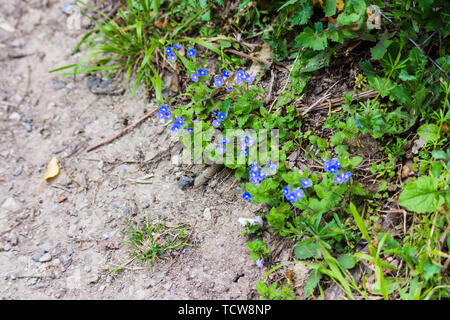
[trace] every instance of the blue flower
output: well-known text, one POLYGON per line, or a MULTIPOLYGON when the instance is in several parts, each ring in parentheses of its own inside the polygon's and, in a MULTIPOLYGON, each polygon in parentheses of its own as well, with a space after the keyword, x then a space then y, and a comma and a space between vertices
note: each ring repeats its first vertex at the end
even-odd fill
POLYGON ((324 163, 323 168, 331 174, 335 174, 337 173, 339 168, 341 168, 341 164, 340 164, 338 159, 337 158, 333 158, 331 161, 327 160, 324 163))
POLYGON ((217 113, 217 110, 212 110, 212 116, 215 117, 217 113))
POLYGON ((198 72, 199 76, 206 76, 207 74, 207 70, 205 69, 199 69, 198 72))
POLYGON ((346 182, 350 180, 352 173, 350 172, 347 172, 343 173, 343 178, 344 182, 346 182))
POLYGON ((243 70, 238 70, 237 72, 236 70, 235 77, 240 79, 242 80, 243 79, 245 75, 243 70))
POLYGON ((171 128, 170 130, 174 133, 175 133, 179 132, 180 128, 181 127, 177 124, 174 124, 171 128))
POLYGON ((250 166, 251 171, 256 171, 261 168, 254 160, 250 166))
POLYGON ((233 87, 229 86, 227 86, 226 89, 228 92, 231 92, 235 89, 233 87))
POLYGON ((181 127, 182 126, 185 124, 185 120, 182 118, 176 118, 176 124, 181 127))
POLYGON ((180 50, 184 48, 180 45, 181 44, 176 43, 172 45, 174 46, 173 47, 177 50, 180 50))
POLYGON ((259 172, 256 170, 251 170, 249 173, 250 178, 258 178, 259 176, 259 172))
POLYGON ((185 130, 189 133, 192 133, 193 132, 193 128, 191 127, 189 127, 185 130))
POLYGON ((255 185, 259 185, 261 181, 258 177, 250 177, 249 179, 250 183, 251 183, 255 185))
POLYGON ((222 146, 218 146, 216 149, 216 152, 219 153, 224 153, 226 150, 224 145, 220 145, 222 146))
POLYGON ((312 181, 309 179, 302 179, 301 182, 303 188, 307 188, 311 186, 312 186, 312 181))
POLYGON ((268 169, 271 171, 276 171, 277 169, 277 165, 272 162, 271 161, 268 165, 268 169))
POLYGON ((160 112, 168 112, 169 111, 167 105, 162 105, 159 109, 160 112))
POLYGON ((252 196, 249 192, 245 192, 242 196, 242 198, 246 201, 250 200, 251 198, 252 200, 252 196))
POLYGON ((356 117, 354 120, 355 124, 359 130, 360 128, 361 130, 362 126, 360 122, 356 117))
POLYGON ((188 50, 187 53, 188 57, 190 57, 190 58, 195 56, 196 54, 196 50, 193 48, 192 48, 188 50))
POLYGON ((291 202, 291 203, 296 201, 298 199, 296 199, 297 197, 295 193, 293 192, 289 192, 286 196, 287 200, 291 202))
POLYGON ((218 88, 222 86, 224 83, 223 78, 221 77, 216 77, 215 79, 215 83, 214 81, 216 87, 218 88))
POLYGON ((199 80, 199 74, 197 73, 195 73, 190 76, 192 81, 194 82, 198 82, 199 80))
POLYGON ((333 178, 333 182, 335 183, 342 184, 344 182, 344 178, 342 174, 338 174, 334 177, 333 178))
POLYGON ((295 194, 296 198, 296 200, 297 200, 301 199, 304 195, 304 190, 300 189, 296 189, 292 192, 295 194))
POLYGON ((248 156, 249 154, 249 149, 245 147, 243 147, 241 151, 241 155, 248 156))
POLYGON ((230 75, 229 71, 228 71, 224 69, 222 71, 222 76, 225 78, 229 78, 230 76, 230 75))
POLYGON ((264 259, 262 258, 258 259, 255 261, 255 263, 258 268, 262 268, 264 264, 264 259))
POLYGON ((215 128, 219 127, 221 123, 219 123, 221 122, 217 120, 213 120, 212 123, 212 124, 215 128))
POLYGON ((169 55, 173 53, 172 47, 167 47, 165 48, 165 52, 168 56, 169 55))
POLYGON ((283 195, 287 196, 288 195, 290 191, 288 187, 285 187, 282 189, 283 195))
POLYGON ((222 144, 226 144, 230 142, 230 140, 225 137, 223 137, 222 140, 222 144))
POLYGON ((266 174, 264 170, 260 170, 262 171, 259 171, 259 178, 263 180, 265 177, 266 179, 266 174))
POLYGON ((255 79, 254 75, 253 77, 253 72, 249 73, 246 72, 244 77, 242 77, 242 80, 247 83, 253 82, 255 79))
POLYGON ((224 121, 226 117, 226 114, 222 112, 219 112, 217 116, 217 119, 220 121, 224 121))
POLYGON ((177 56, 173 53, 168 55, 168 60, 173 62, 177 60, 177 56))

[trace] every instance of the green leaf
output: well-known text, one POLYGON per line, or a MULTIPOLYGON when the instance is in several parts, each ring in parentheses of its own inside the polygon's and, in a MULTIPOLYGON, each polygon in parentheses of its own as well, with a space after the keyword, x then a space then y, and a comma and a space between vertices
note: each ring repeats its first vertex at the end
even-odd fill
POLYGON ((310 27, 306 27, 303 32, 298 35, 295 40, 298 43, 305 47, 309 47, 313 49, 314 50, 323 50, 327 45, 327 39, 325 34, 316 32, 311 28, 310 27))
POLYGON ((346 25, 350 25, 354 23, 359 20, 360 16, 358 14, 354 13, 350 14, 343 13, 339 15, 337 19, 337 23, 336 25, 337 27, 346 25))
POLYGON ((431 279, 432 279, 433 276, 440 273, 440 267, 436 265, 431 263, 427 263, 424 268, 424 279, 427 281, 431 279))
POLYGON ((436 142, 439 138, 439 128, 437 125, 433 124, 425 124, 427 125, 422 125, 417 131, 420 137, 428 143, 429 142, 436 142))
POLYGON ((312 16, 313 14, 313 8, 312 4, 310 0, 301 0, 300 8, 294 12, 291 18, 290 19, 291 26, 299 25, 303 25, 307 23, 312 16))
POLYGON ((432 212, 436 210, 443 204, 444 200, 443 196, 440 195, 438 191, 438 183, 436 179, 432 177, 426 176, 422 176, 417 179, 413 182, 407 185, 404 188, 399 198, 398 203, 402 206, 413 212, 422 213, 432 212))
POLYGON ((336 10, 336 0, 325 0, 325 9, 324 7, 325 15, 326 17, 333 16, 335 14, 336 10))
POLYGON ((317 286, 321 278, 321 273, 316 269, 311 272, 310 277, 309 277, 304 289, 304 295, 305 297, 309 297, 317 286))
POLYGON ((316 242, 309 239, 306 240, 298 243, 294 246, 294 253, 298 259, 307 259, 313 257, 318 258, 320 257, 320 253, 316 242))
POLYGON ((392 40, 388 40, 389 36, 390 36, 388 32, 385 32, 378 42, 375 47, 371 48, 371 52, 372 56, 373 59, 378 60, 382 58, 385 54, 388 48, 392 43, 393 42, 392 40))
POLYGON ((346 269, 351 269, 355 266, 355 262, 352 255, 350 254, 343 254, 337 258, 338 261, 341 266, 346 269))

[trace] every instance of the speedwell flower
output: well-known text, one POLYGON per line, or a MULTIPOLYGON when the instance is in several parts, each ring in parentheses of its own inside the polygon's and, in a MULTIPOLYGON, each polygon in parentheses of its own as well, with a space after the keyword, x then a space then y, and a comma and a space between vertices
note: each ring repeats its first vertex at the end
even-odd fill
POLYGON ((312 186, 312 181, 309 179, 302 179, 301 182, 303 188, 307 188, 311 186, 312 186))
POLYGON ((242 196, 243 199, 247 201, 251 199, 252 199, 252 195, 248 192, 245 192, 242 196))
POLYGON ((196 50, 193 48, 192 48, 188 50, 187 53, 188 57, 190 57, 190 58, 195 56, 196 54, 196 50))
POLYGON ((206 76, 207 74, 207 70, 205 69, 199 69, 198 71, 198 75, 201 76, 206 76))

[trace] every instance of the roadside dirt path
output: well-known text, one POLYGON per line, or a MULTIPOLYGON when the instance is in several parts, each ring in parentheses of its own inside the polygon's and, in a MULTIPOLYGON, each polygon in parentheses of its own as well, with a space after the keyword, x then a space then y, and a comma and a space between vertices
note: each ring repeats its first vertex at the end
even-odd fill
MULTIPOLYGON (((88 77, 79 77, 77 82, 61 79, 61 73, 49 74, 49 70, 78 61, 80 53, 70 57, 70 52, 87 29, 74 30, 67 27, 68 16, 61 11, 65 1, 1 1, 0 11, 0 298, 8 299, 251 299, 260 297, 255 293, 256 281, 262 278, 262 272, 251 259, 245 244, 248 240, 241 233, 241 228, 237 221, 239 217, 254 217, 257 207, 250 207, 241 199, 229 171, 221 171, 205 186, 197 190, 179 188, 178 177, 190 174, 185 167, 173 165, 167 145, 175 139, 168 130, 163 130, 155 116, 119 139, 88 154, 86 148, 116 133, 154 107, 141 91, 132 101, 127 93, 117 96, 93 94, 87 87, 88 77), (168 271, 171 260, 155 264, 151 271, 145 263, 134 261, 126 265, 118 275, 112 275, 111 270, 130 261, 129 248, 126 244, 127 218, 134 223, 144 221, 147 214, 153 219, 165 215, 172 226, 182 223, 195 227, 191 239, 197 246, 188 248, 168 271), (63 167, 61 173, 49 182, 43 181, 46 166, 55 154, 63 167), (140 184, 133 181, 150 175, 149 184, 140 184), (245 274, 237 282, 233 281, 238 273, 245 274), (152 163, 155 156, 161 160, 152 163)), ((106 88, 127 88, 124 81, 114 80, 106 88)), ((199 173, 202 166, 191 171, 199 173)))

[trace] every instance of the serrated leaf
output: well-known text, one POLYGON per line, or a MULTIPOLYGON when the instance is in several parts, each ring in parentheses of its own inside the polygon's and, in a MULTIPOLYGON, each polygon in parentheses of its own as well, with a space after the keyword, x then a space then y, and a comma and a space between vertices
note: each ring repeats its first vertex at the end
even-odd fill
POLYGON ((374 60, 378 60, 382 58, 385 54, 388 48, 392 43, 393 42, 392 40, 388 40, 389 36, 390 36, 388 32, 387 32, 382 35, 382 36, 376 46, 370 49, 372 57, 374 60))
POLYGON ((55 177, 59 174, 60 170, 56 156, 53 156, 53 157, 49 163, 48 162, 47 168, 44 174, 44 180, 46 181, 51 178, 55 177))
POLYGON ((294 253, 298 259, 307 259, 312 257, 316 257, 316 258, 320 257, 320 254, 319 249, 316 242, 305 240, 307 241, 300 242, 295 245, 294 249, 294 253))
POLYGON ((418 134, 424 141, 429 142, 436 142, 439 138, 439 128, 437 125, 431 124, 425 124, 427 125, 422 125, 417 131, 418 134))
POLYGON ((317 286, 321 278, 321 273, 317 270, 313 270, 311 273, 305 286, 304 292, 304 296, 307 297, 308 297, 312 294, 314 290, 317 286))
POLYGON ((310 27, 306 27, 303 32, 298 35, 295 40, 298 43, 305 47, 309 47, 313 49, 314 50, 323 50, 327 45, 327 39, 325 34, 316 32, 311 28, 310 27))
POLYGON ((399 205, 404 207, 411 211, 419 213, 423 213, 432 212, 438 209, 444 202, 444 198, 439 194, 438 189, 438 185, 437 180, 433 178, 428 176, 422 176, 417 179, 413 182, 405 186, 398 200, 399 205))

